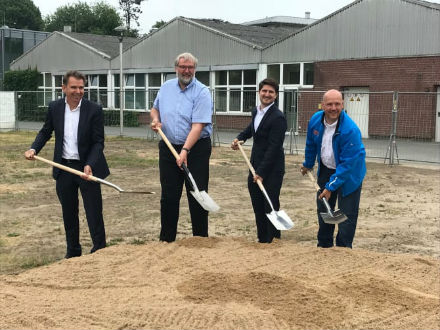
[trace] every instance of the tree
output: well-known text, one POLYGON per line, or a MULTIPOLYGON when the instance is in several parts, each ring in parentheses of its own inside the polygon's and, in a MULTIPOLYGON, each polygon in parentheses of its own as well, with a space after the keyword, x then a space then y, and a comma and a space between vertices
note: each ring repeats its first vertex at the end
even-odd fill
POLYGON ((156 21, 156 22, 152 27, 149 32, 150 33, 157 29, 158 29, 165 25, 168 22, 166 22, 162 20, 158 21, 156 21))
POLYGON ((68 25, 72 26, 72 32, 89 33, 108 35, 116 35, 118 34, 114 29, 122 24, 122 21, 115 8, 103 2, 99 2, 90 7, 86 2, 79 2, 72 5, 66 5, 58 8, 53 15, 50 15, 45 18, 46 30, 49 31, 63 31, 64 26, 68 25))
POLYGON ((43 29, 44 25, 39 8, 35 6, 32 0, 0 0, 0 19, 1 25, 5 25, 11 28, 24 29, 35 30, 39 31, 43 29))
POLYGON ((119 0, 119 4, 120 8, 123 12, 123 17, 125 20, 126 26, 129 32, 135 30, 137 34, 137 30, 134 29, 132 30, 130 24, 131 26, 131 20, 133 19, 136 23, 138 27, 140 25, 138 21, 139 17, 139 15, 143 12, 140 8, 141 2, 146 0, 119 0))

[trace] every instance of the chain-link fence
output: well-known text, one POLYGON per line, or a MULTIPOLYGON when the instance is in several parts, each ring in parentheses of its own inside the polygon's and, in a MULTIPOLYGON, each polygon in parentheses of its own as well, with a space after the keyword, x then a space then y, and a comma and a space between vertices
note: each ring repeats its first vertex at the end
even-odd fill
MULTIPOLYGON (((387 164, 395 164, 402 160, 422 162, 440 163, 440 93, 381 92, 357 91, 353 89, 343 90, 345 111, 359 125, 368 157, 382 159, 387 164)), ((119 91, 98 90, 100 91, 87 91, 85 97, 102 104, 104 108, 105 131, 107 135, 121 135, 154 139, 158 136, 149 128, 149 113, 146 109, 152 106, 157 90, 141 91, 126 91, 123 95, 123 116, 121 116, 119 91)), ((258 92, 250 89, 217 89, 212 91, 214 107, 213 120, 213 146, 228 145, 250 122, 252 109, 258 102, 258 92)), ((306 131, 309 118, 321 107, 321 102, 324 91, 285 89, 279 93, 277 104, 285 114, 288 124, 284 146, 286 153, 293 154, 304 153, 306 131)), ((52 99, 62 97, 61 91, 49 92, 15 92, 15 128, 21 130, 39 130, 45 118, 48 104, 52 99)), ((5 116, 1 108, 0 119, 5 116)), ((247 144, 252 144, 252 138, 247 144)))

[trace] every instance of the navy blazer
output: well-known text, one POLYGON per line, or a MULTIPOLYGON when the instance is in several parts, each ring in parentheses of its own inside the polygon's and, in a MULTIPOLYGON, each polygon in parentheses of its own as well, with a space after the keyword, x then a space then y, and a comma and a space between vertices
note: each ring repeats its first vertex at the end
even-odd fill
POLYGON ((256 132, 254 126, 254 120, 257 113, 257 108, 254 108, 252 112, 252 120, 248 127, 237 136, 238 141, 245 141, 253 136, 253 144, 250 161, 258 175, 264 179, 273 172, 284 173, 285 169, 285 161, 283 145, 286 131, 287 129, 287 122, 284 115, 274 103, 267 111, 263 117, 256 132))
MULTIPOLYGON (((88 100, 83 98, 81 104, 77 138, 78 136, 78 150, 81 162, 91 167, 94 176, 101 178, 107 177, 110 173, 103 151, 104 147, 104 136, 103 111, 101 106, 88 100)), ((58 100, 50 102, 45 122, 35 139, 31 147, 38 154, 52 135, 53 130, 55 133, 55 144, 53 162, 61 163, 62 159, 64 131, 65 98, 58 100)), ((53 167, 53 178, 57 179, 60 169, 53 167)))

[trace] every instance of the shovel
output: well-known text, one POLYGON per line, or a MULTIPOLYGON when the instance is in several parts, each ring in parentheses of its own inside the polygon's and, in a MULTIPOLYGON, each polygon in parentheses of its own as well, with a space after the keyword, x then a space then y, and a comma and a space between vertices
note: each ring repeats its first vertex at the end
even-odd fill
MULTIPOLYGON (((182 162, 182 168, 183 168, 188 179, 194 191, 189 191, 197 201, 206 211, 217 212, 220 208, 216 202, 204 191, 199 191, 195 181, 192 175, 185 164, 182 162)), ((158 128, 158 131, 164 141, 167 145, 169 149, 173 154, 176 159, 178 160, 181 158, 170 142, 161 129, 162 128, 158 128)))
MULTIPOLYGON (((347 216, 340 210, 332 211, 330 206, 328 202, 324 196, 322 200, 324 204, 327 209, 327 212, 320 212, 320 214, 324 222, 328 224, 338 224, 347 220, 347 216)), ((314 185, 318 192, 320 191, 320 188, 315 179, 313 175, 310 171, 306 171, 309 176, 309 177, 314 184, 314 185)))
MULTIPOLYGON (((105 180, 101 179, 91 175, 87 176, 93 181, 109 186, 115 189, 121 193, 128 193, 149 194, 155 194, 155 192, 143 191, 126 191, 121 188, 118 186, 105 180)), ((79 176, 83 176, 85 174, 82 172, 63 165, 46 159, 39 156, 34 155, 33 159, 34 158, 38 160, 42 161, 48 164, 63 170, 79 176)))
MULTIPOLYGON (((272 203, 261 181, 262 180, 257 180, 257 184, 265 197, 272 210, 272 212, 266 214, 266 215, 277 230, 288 230, 292 228, 294 224, 288 215, 283 210, 275 211, 272 203)), ((255 177, 256 173, 241 145, 239 141, 238 146, 251 172, 255 177)))

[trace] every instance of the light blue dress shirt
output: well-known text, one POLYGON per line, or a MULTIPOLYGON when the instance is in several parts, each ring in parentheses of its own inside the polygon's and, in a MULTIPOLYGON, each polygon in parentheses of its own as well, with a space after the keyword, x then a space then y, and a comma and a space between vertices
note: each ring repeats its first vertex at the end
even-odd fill
POLYGON ((160 114, 160 120, 162 124, 162 130, 171 143, 176 145, 180 145, 184 144, 191 129, 193 123, 202 123, 206 124, 202 130, 200 138, 205 138, 211 136, 212 132, 212 110, 213 108, 211 95, 209 89, 194 77, 189 85, 183 90, 181 89, 177 78, 166 81, 161 87, 153 104, 153 108, 157 109, 160 114))

